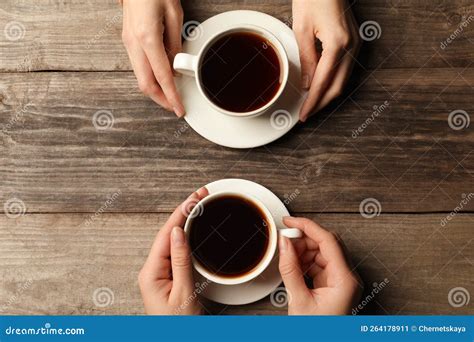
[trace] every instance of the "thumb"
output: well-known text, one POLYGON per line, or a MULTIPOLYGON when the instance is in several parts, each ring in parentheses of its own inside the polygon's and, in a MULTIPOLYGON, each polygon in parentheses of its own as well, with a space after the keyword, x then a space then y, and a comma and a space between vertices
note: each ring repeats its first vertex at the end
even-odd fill
POLYGON ((304 29, 295 28, 294 30, 296 39, 298 44, 300 58, 301 68, 301 87, 304 89, 309 89, 315 72, 318 59, 315 44, 315 39, 313 33, 311 29, 304 29))
POLYGON ((183 229, 177 226, 172 229, 171 238, 171 262, 173 281, 173 290, 180 291, 193 291, 193 286, 192 265, 190 248, 187 242, 183 229))
POLYGON ((279 268, 284 284, 289 294, 290 299, 296 300, 306 297, 304 296, 310 292, 306 285, 300 268, 298 259, 293 245, 287 237, 280 236, 279 241, 279 249, 280 253, 279 268))

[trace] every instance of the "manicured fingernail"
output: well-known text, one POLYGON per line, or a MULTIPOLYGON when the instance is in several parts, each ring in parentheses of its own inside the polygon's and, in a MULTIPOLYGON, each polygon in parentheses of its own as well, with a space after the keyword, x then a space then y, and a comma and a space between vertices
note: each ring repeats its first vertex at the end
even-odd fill
POLYGON ((287 244, 288 242, 286 237, 282 236, 280 236, 279 239, 279 245, 280 251, 286 251, 287 249, 287 244))
POLYGON ((301 81, 301 85, 302 89, 308 89, 310 86, 310 80, 309 75, 303 75, 301 81))
POLYGON ((172 231, 172 237, 173 243, 177 246, 184 244, 184 239, 185 239, 184 235, 184 231, 179 227, 174 227, 172 231))
POLYGON ((185 114, 185 109, 180 106, 175 106, 177 107, 173 107, 173 110, 178 117, 183 117, 185 114))

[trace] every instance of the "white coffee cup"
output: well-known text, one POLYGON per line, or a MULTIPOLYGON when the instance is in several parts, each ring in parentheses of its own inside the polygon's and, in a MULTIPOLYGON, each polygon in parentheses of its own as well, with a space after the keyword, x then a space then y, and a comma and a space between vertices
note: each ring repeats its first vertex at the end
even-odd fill
POLYGON ((260 261, 253 269, 246 273, 238 276, 226 277, 213 273, 204 267, 194 256, 192 257, 194 268, 203 276, 207 279, 213 282, 226 285, 232 285, 244 283, 258 276, 268 267, 276 252, 278 239, 278 235, 282 235, 291 238, 301 238, 303 235, 302 231, 296 228, 286 228, 278 229, 270 212, 262 202, 252 196, 238 192, 223 191, 211 194, 207 196, 198 203, 196 205, 190 213, 184 227, 184 230, 188 237, 191 229, 194 218, 202 214, 207 203, 216 199, 228 196, 235 196, 243 199, 255 205, 264 214, 265 218, 268 223, 269 237, 267 248, 264 255, 260 261))
POLYGON ((230 28, 216 34, 207 40, 201 48, 197 55, 182 53, 178 53, 175 57, 173 64, 173 68, 179 73, 190 76, 195 77, 198 89, 201 94, 214 109, 219 112, 227 115, 239 117, 253 117, 263 113, 277 101, 284 89, 288 80, 289 68, 288 56, 283 46, 275 36, 267 30, 258 26, 252 25, 245 25, 243 24, 236 27, 230 28), (202 80, 199 71, 205 54, 215 41, 226 35, 235 32, 248 32, 256 34, 260 36, 276 50, 280 65, 280 87, 271 100, 261 107, 251 111, 245 112, 233 112, 222 108, 215 104, 206 94, 203 90, 202 80))

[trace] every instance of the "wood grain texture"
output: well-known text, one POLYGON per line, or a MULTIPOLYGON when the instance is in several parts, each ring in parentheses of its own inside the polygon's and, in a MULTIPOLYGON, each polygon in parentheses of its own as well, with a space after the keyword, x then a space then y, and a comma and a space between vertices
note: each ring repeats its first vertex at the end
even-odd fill
MULTIPOLYGON (((127 55, 121 43, 121 10, 116 0, 93 1, 77 0, 73 1, 27 0, 23 1, 5 0, 0 5, 0 22, 2 30, 9 23, 20 23, 20 34, 0 35, 0 71, 77 70, 113 71, 120 70, 131 70, 127 55), (15 37, 24 37, 17 41, 15 37)), ((350 1, 359 25, 367 21, 375 21, 381 26, 381 35, 379 39, 368 42, 364 45, 359 61, 365 68, 372 69, 378 68, 439 67, 467 67, 472 63, 473 55, 472 43, 474 38, 470 16, 474 11, 474 4, 469 0, 412 0, 408 1, 391 0, 387 1, 350 1), (455 39, 444 48, 440 45, 456 32, 455 39)), ((210 17, 229 10, 244 9, 261 11, 276 17, 289 25, 292 21, 290 0, 264 1, 240 1, 220 0, 192 1, 182 0, 187 20, 197 20, 201 22, 210 17)))
MULTIPOLYGON (((120 191, 121 195, 108 210, 116 212, 170 212, 182 198, 204 184, 222 178, 245 178, 267 186, 283 199, 288 199, 290 209, 301 212, 359 212, 359 205, 363 199, 374 196, 381 204, 383 212, 419 212, 450 211, 460 204, 463 194, 474 192, 473 168, 474 164, 474 124, 459 131, 451 129, 448 123, 448 114, 458 108, 474 114, 473 94, 474 69, 421 69, 379 70, 373 73, 358 72, 360 80, 350 86, 341 100, 279 140, 267 146, 248 150, 235 150, 218 146, 197 135, 185 122, 157 107, 137 91, 133 73, 58 73, 4 74, 0 80, 0 179, 0 203, 14 197, 23 200, 29 212, 94 212, 114 193, 120 191), (92 123, 93 114, 100 110, 110 111, 114 118, 113 126, 105 131, 96 130, 92 123), (373 117, 373 106, 381 106, 386 100, 389 105, 378 115, 373 117), (354 132, 372 117, 366 128, 354 137, 354 132)), ((462 210, 474 211, 474 201, 470 201, 462 210)))
MULTIPOLYGON (((14 219, 0 216, 0 276, 2 283, 0 290, 0 309, 4 314, 143 314, 143 308, 136 280, 158 228, 168 217, 164 214, 105 214, 93 217, 88 214, 39 214, 27 215, 14 219), (95 306, 92 298, 95 289, 102 287, 110 288, 114 295, 113 304, 103 308, 95 306), (85 225, 86 220, 90 220, 90 225, 85 225)), ((474 215, 458 214, 445 228, 439 225, 445 214, 417 215, 382 215, 373 219, 365 219, 359 215, 314 215, 308 215, 333 231, 339 232, 346 244, 352 261, 365 282, 365 297, 371 293, 374 283, 386 282, 386 286, 372 299, 362 313, 401 314, 468 314, 473 312, 473 303, 457 308, 450 306, 448 300, 448 291, 455 287, 464 287, 472 294, 474 290, 473 268, 474 256, 472 229, 474 215)), ((207 301, 203 301, 210 314, 286 314, 286 308, 275 308, 267 297, 260 301, 249 305, 228 307, 207 301)))

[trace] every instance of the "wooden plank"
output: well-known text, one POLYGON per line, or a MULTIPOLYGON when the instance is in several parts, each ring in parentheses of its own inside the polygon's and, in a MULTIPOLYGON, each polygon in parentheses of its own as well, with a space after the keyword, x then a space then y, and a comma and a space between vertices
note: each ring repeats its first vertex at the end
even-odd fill
MULTIPOLYGON (((13 23, 20 28, 20 34, 0 35, 0 71, 77 70, 93 70, 97 71, 118 70, 130 70, 128 58, 121 42, 121 10, 116 0, 96 1, 70 1, 28 0, 24 1, 4 0, 0 6, 0 20, 2 32, 5 25, 13 23), (15 37, 24 37, 17 41, 15 37)), ((428 0, 393 1, 388 4, 384 1, 372 0, 354 3, 353 7, 357 20, 361 24, 367 21, 376 21, 381 28, 381 38, 366 43, 359 59, 365 68, 449 67, 447 66, 466 67, 472 62, 473 56, 472 42, 474 38, 474 30, 470 29, 472 22, 469 16, 474 12, 474 4, 469 0, 434 1, 428 0), (446 44, 447 39, 454 34, 452 42, 446 44), (441 44, 445 43, 446 47, 442 49, 441 44)), ((197 20, 201 22, 209 17, 229 10, 244 9, 261 11, 274 16, 291 26, 291 0, 265 1, 256 0, 252 1, 208 0, 206 1, 182 1, 186 16, 185 20, 197 20)))
MULTIPOLYGON (((0 276, 2 283, 0 291, 1 314, 142 314, 143 309, 136 279, 159 226, 164 222, 168 214, 104 214, 95 216, 88 214, 29 214, 13 219, 0 215, 0 276), (111 305, 104 307, 95 306, 92 298, 95 290, 106 286, 113 292, 114 300, 111 305)), ((417 314, 472 314, 473 303, 456 308, 448 303, 448 292, 455 287, 463 287, 472 294, 474 290, 473 267, 474 256, 472 228, 474 215, 458 214, 444 228, 439 224, 446 214, 412 215, 383 215, 369 220, 354 214, 332 214, 318 215, 312 214, 307 217, 315 219, 329 229, 340 233, 347 246, 352 261, 362 276, 366 287, 364 298, 373 292, 373 284, 385 281, 385 286, 368 304, 362 313, 417 314)), ((206 309, 214 314, 285 314, 286 308, 273 307, 268 297, 258 302, 246 306, 228 307, 205 301, 206 309)))
MULTIPOLYGON (((380 70, 371 74, 359 74, 360 80, 348 87, 348 93, 341 100, 304 125, 300 125, 285 137, 267 146, 250 150, 236 150, 220 147, 198 136, 185 122, 162 110, 138 92, 133 73, 59 73, 3 74, 0 83, 0 204, 16 197, 24 202, 28 212, 95 212, 113 193, 120 192, 120 196, 107 210, 121 212, 168 212, 188 194, 204 184, 222 178, 246 178, 267 186, 288 203, 291 210, 302 212, 359 212, 359 205, 364 199, 372 197, 381 202, 382 212, 417 212, 450 211, 459 206, 465 195, 474 192, 474 124, 460 130, 450 129, 447 117, 452 110, 461 109, 471 116, 474 111, 472 82, 474 78, 474 69, 400 69, 395 73, 391 70, 380 70), (92 123, 93 114, 100 110, 110 111, 114 118, 114 125, 105 131, 96 130, 92 123), (388 106, 375 117, 373 106, 382 106, 387 100, 388 106), (353 134, 368 121, 367 128, 353 134)), ((469 201, 460 209, 474 211, 474 201, 469 201)))

